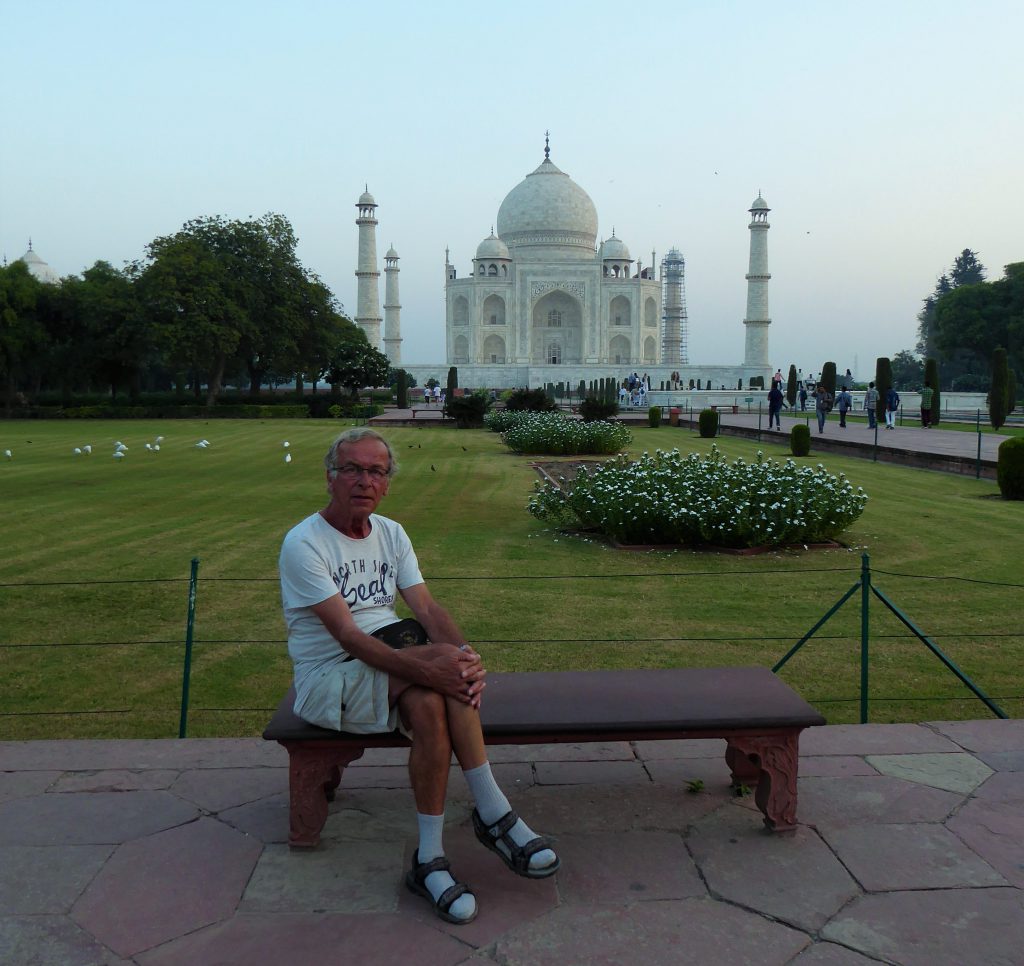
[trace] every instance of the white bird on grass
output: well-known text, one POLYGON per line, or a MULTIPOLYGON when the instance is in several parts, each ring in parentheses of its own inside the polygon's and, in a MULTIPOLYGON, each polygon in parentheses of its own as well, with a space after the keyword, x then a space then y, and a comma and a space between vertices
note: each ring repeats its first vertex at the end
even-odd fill
POLYGON ((13 454, 11 450, 9 449, 5 449, 4 451, 4 455, 8 460, 12 459, 13 454))
POLYGON ((157 437, 156 436, 155 442, 156 444, 160 444, 164 441, 164 437, 162 435, 157 437))
POLYGON ((92 448, 90 444, 86 444, 82 449, 85 454, 91 454, 92 450, 92 448))
POLYGON ((286 464, 291 462, 292 460, 291 454, 290 453, 285 455, 284 460, 286 464))
POLYGON ((155 451, 159 451, 161 446, 157 443, 158 444, 154 444, 153 449, 155 451))
POLYGON ((148 451, 152 451, 153 447, 151 443, 150 445, 148 442, 144 444, 145 449, 148 451))
POLYGON ((73 454, 76 455, 81 455, 82 453, 82 449, 77 447, 76 446, 73 450, 73 454))
POLYGON ((125 452, 121 450, 113 452, 113 458, 120 460, 125 457, 125 452))
POLYGON ((290 447, 290 442, 288 441, 284 441, 283 444, 283 448, 287 449, 288 448, 290 447))

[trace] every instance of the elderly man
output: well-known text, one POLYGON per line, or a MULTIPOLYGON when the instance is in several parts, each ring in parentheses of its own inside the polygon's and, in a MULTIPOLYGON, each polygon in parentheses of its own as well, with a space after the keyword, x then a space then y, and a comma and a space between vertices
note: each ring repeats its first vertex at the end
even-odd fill
POLYGON ((553 874, 561 864, 546 838, 536 835, 514 812, 490 772, 478 714, 486 676, 479 654, 468 643, 448 612, 434 600, 422 579, 411 543, 401 524, 375 513, 398 467, 388 442, 372 429, 353 429, 339 435, 326 454, 328 506, 302 521, 285 536, 279 563, 289 651, 294 663, 295 713, 315 725, 357 733, 387 732, 400 726, 412 739, 408 767, 418 815, 419 841, 405 885, 412 891, 429 899, 442 920, 463 924, 475 918, 478 904, 466 885, 453 879, 442 845, 445 799, 453 749, 477 805, 472 817, 476 837, 519 875, 539 879, 553 874), (409 607, 430 643, 396 648, 384 642, 400 621, 395 611, 396 592, 409 607))

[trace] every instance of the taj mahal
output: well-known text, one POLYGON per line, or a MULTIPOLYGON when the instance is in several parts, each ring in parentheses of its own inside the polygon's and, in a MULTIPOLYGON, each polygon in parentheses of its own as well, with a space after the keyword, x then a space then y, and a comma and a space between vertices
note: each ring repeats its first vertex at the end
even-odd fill
POLYGON ((598 212, 588 193, 552 161, 546 138, 543 161, 504 197, 490 233, 477 247, 469 272, 460 278, 446 248, 444 265, 446 361, 428 365, 402 365, 398 254, 392 246, 385 256, 386 287, 383 319, 380 313, 376 251, 377 204, 367 188, 357 203, 359 237, 357 322, 375 347, 382 348, 394 366, 404 368, 422 384, 430 376, 444 381, 448 365, 457 366, 461 386, 503 388, 563 382, 571 384, 643 369, 656 384, 676 373, 684 383, 694 377, 719 388, 747 387, 753 377, 770 378, 767 241, 769 207, 759 194, 750 207, 750 249, 743 363, 737 364, 694 364, 689 357, 683 255, 671 248, 656 271, 654 252, 647 267, 632 257, 626 242, 612 234, 598 243, 598 212))

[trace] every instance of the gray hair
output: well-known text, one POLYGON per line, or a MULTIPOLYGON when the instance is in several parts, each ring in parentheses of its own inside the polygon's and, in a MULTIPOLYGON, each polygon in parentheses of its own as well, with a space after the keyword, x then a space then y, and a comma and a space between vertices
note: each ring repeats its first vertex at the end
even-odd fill
POLYGON ((388 474, 389 478, 394 476, 399 470, 397 458, 390 444, 384 437, 374 430, 366 427, 356 427, 344 431, 335 438, 324 457, 324 463, 327 470, 332 473, 336 472, 336 467, 338 450, 343 446, 353 444, 365 439, 375 439, 384 445, 388 453, 389 463, 388 474))

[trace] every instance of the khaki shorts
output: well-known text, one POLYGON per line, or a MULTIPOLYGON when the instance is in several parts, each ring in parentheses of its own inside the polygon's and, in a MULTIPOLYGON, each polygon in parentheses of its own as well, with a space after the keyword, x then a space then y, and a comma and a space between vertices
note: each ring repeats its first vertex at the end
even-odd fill
POLYGON ((354 659, 342 665, 341 709, 341 731, 357 734, 384 733, 396 730, 400 724, 398 710, 388 705, 389 675, 354 659))

